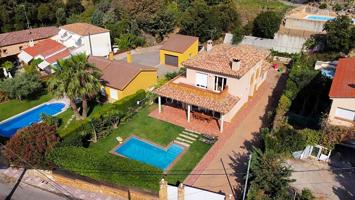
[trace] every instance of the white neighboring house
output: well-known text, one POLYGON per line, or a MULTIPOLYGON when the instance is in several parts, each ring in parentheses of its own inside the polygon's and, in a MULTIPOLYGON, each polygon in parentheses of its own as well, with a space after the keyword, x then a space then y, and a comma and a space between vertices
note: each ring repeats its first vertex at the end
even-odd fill
POLYGON ((330 99, 332 99, 332 104, 328 119, 329 123, 335 125, 345 126, 349 127, 354 126, 355 122, 355 58, 344 58, 339 60, 331 87, 329 95, 330 99))
POLYGON ((112 51, 111 46, 110 34, 109 30, 90 24, 86 23, 74 23, 59 27, 60 29, 58 35, 52 38, 61 43, 69 49, 73 55, 79 53, 83 53, 84 51, 87 55, 98 56, 107 56, 112 51))
POLYGON ((67 47, 66 47, 62 44, 55 41, 51 39, 46 39, 37 43, 33 46, 23 49, 19 55, 18 56, 20 62, 27 64, 29 64, 32 60, 36 59, 40 59, 43 61, 38 64, 39 69, 48 73, 53 73, 53 71, 52 67, 56 66, 58 60, 67 58, 71 56, 71 54, 67 47))

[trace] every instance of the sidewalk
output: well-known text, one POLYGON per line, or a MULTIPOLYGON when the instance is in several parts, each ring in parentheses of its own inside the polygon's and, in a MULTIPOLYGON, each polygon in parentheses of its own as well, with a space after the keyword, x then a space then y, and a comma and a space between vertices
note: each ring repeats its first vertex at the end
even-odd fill
MULTIPOLYGON (((75 199, 96 200, 120 200, 125 198, 119 198, 100 193, 98 193, 87 191, 61 184, 55 183, 57 182, 51 181, 48 177, 47 179, 32 175, 30 173, 26 172, 20 184, 26 184, 37 188, 57 194, 62 196, 66 195, 71 198, 75 199)), ((20 176, 24 169, 16 169, 11 167, 6 169, 0 169, 0 179, 4 180, 7 182, 13 182, 15 183, 20 176)))
POLYGON ((227 196, 231 194, 236 197, 241 194, 236 194, 241 184, 242 177, 237 177, 235 173, 245 173, 245 162, 247 162, 248 152, 252 146, 258 143, 259 134, 258 136, 259 129, 265 125, 265 117, 268 110, 272 109, 273 105, 275 102, 275 88, 281 77, 274 70, 270 70, 266 81, 259 89, 255 96, 241 109, 233 119, 229 128, 220 136, 218 140, 207 153, 191 173, 194 174, 203 174, 201 175, 191 175, 186 178, 184 182, 185 184, 210 190, 216 192, 224 192, 227 196), (210 174, 216 174, 216 173, 220 175, 207 175, 210 174))

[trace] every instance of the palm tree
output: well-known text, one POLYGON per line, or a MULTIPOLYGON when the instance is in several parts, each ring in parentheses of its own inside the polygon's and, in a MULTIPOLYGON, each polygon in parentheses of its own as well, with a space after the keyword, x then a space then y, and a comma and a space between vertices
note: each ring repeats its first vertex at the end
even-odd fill
POLYGON ((70 100, 70 105, 74 112, 76 119, 85 119, 87 116, 87 104, 88 100, 97 95, 100 90, 101 86, 99 79, 100 75, 99 70, 94 66, 88 63, 86 54, 77 54, 67 59, 58 61, 58 67, 56 71, 51 78, 48 85, 49 91, 53 92, 56 96, 60 97, 67 96, 70 100), (81 116, 74 101, 79 98, 82 100, 82 114, 81 116))

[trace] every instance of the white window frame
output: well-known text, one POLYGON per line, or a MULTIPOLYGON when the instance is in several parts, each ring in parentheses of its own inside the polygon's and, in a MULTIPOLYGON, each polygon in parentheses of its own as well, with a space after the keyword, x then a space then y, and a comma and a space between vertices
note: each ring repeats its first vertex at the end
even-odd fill
POLYGON ((118 100, 118 91, 116 89, 110 88, 109 87, 110 97, 111 98, 117 100, 118 100))
POLYGON ((205 88, 205 90, 208 86, 208 74, 204 73, 196 72, 195 81, 196 86, 201 88, 205 88), (205 82, 205 86, 203 83, 201 82, 205 82))
POLYGON ((337 107, 335 111, 335 117, 338 118, 343 119, 345 120, 354 122, 355 120, 355 111, 349 109, 338 107, 337 107))

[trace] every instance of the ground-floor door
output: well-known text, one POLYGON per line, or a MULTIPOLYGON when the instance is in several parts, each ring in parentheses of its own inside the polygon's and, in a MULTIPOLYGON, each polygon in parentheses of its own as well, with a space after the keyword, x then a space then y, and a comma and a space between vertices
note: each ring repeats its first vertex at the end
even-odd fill
POLYGON ((178 57, 176 56, 165 54, 165 64, 174 66, 178 67, 178 57))

